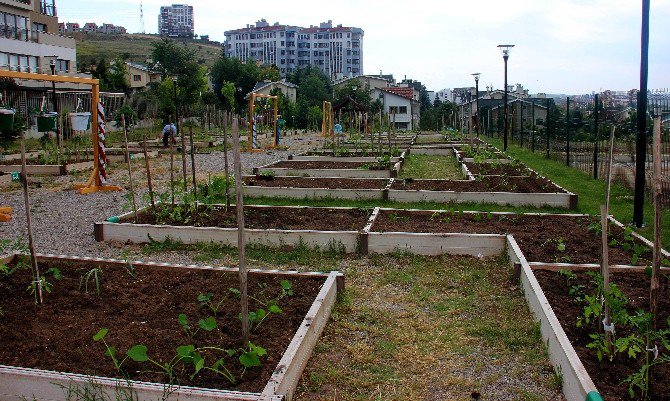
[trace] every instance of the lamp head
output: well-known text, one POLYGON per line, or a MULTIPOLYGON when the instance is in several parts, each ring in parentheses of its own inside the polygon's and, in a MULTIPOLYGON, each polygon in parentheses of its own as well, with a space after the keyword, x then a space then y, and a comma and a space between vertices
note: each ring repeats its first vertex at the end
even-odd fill
POLYGON ((503 45, 499 45, 497 46, 501 51, 503 55, 503 57, 508 58, 511 50, 515 45, 505 44, 503 45))
POLYGON ((471 74, 474 78, 476 82, 480 82, 479 81, 481 74, 482 73, 475 73, 471 74))

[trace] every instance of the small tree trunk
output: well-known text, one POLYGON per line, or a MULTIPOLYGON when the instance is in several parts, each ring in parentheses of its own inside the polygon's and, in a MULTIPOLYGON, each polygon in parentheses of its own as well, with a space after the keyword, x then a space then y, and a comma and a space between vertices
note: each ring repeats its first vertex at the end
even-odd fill
POLYGON ((230 198, 229 165, 228 157, 227 136, 227 111, 223 116, 223 126, 224 142, 223 146, 224 148, 224 163, 225 185, 225 197, 226 213, 230 206, 230 198))
POLYGON ((661 118, 657 116, 654 120, 653 147, 653 188, 654 210, 654 241, 653 252, 652 275, 650 294, 650 311, 653 316, 654 322, 654 330, 657 330, 658 318, 658 296, 660 285, 659 281, 662 249, 661 245, 661 213, 660 206, 662 190, 661 185, 661 176, 662 172, 661 165, 662 161, 661 142, 661 118))
POLYGON ((195 149, 193 135, 193 128, 191 125, 189 128, 190 154, 191 162, 192 179, 194 199, 194 203, 193 208, 194 218, 197 223, 198 220, 198 212, 197 189, 196 174, 195 153, 195 149))
POLYGON ((182 150, 181 154, 182 158, 182 166, 184 194, 188 193, 187 184, 187 171, 186 152, 185 147, 186 143, 185 134, 183 128, 183 118, 184 117, 180 116, 179 126, 179 130, 181 138, 181 142, 182 150))
POLYGON ((146 138, 146 134, 143 132, 143 153, 144 155, 146 172, 148 188, 150 199, 151 207, 154 212, 155 210, 155 202, 152 181, 151 174, 150 165, 147 148, 146 138))

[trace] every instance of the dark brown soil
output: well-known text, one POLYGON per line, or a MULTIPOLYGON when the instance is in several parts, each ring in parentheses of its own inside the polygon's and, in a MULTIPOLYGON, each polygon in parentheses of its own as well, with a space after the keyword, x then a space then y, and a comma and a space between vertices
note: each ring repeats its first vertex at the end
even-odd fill
MULTIPOLYGON (((601 235, 588 227, 592 224, 600 222, 594 217, 587 216, 579 217, 552 215, 498 215, 483 213, 471 213, 445 212, 436 214, 425 211, 382 211, 372 227, 372 231, 379 232, 457 233, 502 234, 513 234, 528 262, 600 263, 601 235), (559 240, 566 246, 564 252, 558 249, 559 240)), ((631 264, 632 252, 625 251, 621 246, 610 246, 610 264, 631 264)), ((610 240, 616 238, 619 242, 623 242, 623 231, 612 224, 610 234, 610 240)), ((651 251, 647 250, 638 261, 638 265, 647 265, 652 258, 651 251)))
MULTIPOLYGON (((19 166, 19 169, 22 163, 20 159, 16 160, 8 160, 0 161, 0 165, 7 166, 19 166)), ((36 159, 32 158, 34 159, 27 159, 26 161, 26 165, 45 165, 48 164, 44 162, 44 160, 40 159, 36 159)), ((56 165, 55 161, 52 162, 48 165, 56 165)), ((64 160, 62 158, 61 160, 61 164, 65 164, 64 160)))
POLYGON ((466 166, 471 173, 475 175, 495 175, 518 176, 527 176, 532 172, 523 165, 512 163, 465 163, 466 166))
MULTIPOLYGON (((577 328, 576 324, 577 318, 583 314, 583 306, 569 293, 570 287, 579 284, 586 287, 583 291, 588 294, 592 294, 594 289, 593 279, 584 273, 577 273, 577 279, 568 284, 566 278, 555 272, 536 270, 535 274, 553 310, 594 383, 605 401, 618 401, 631 400, 627 393, 627 384, 621 382, 636 371, 643 365, 643 359, 631 359, 624 356, 618 357, 611 363, 606 357, 602 362, 598 362, 596 351, 585 346, 592 341, 588 335, 597 331, 595 326, 577 328)), ((633 314, 638 310, 649 311, 649 294, 650 280, 642 270, 641 272, 612 273, 611 279, 626 295, 630 303, 629 313, 633 314)), ((670 364, 661 364, 654 368, 650 399, 657 401, 670 401, 670 364)), ((667 320, 670 315, 670 294, 669 277, 665 274, 661 279, 659 314, 658 319, 661 325, 659 328, 668 328, 667 320)), ((632 333, 621 327, 616 327, 618 337, 623 338, 632 333)), ((660 354, 668 354, 666 350, 659 344, 660 354)))
POLYGON ((318 161, 281 161, 268 166, 270 168, 279 168, 302 169, 366 169, 370 162, 340 162, 318 161))
MULTIPOLYGON (((165 383, 166 375, 147 372, 156 370, 154 366, 127 361, 121 375, 117 372, 102 343, 94 342, 92 338, 101 328, 109 328, 109 333, 105 339, 110 347, 117 347, 117 356, 122 358, 133 345, 147 345, 149 357, 157 361, 167 362, 176 355, 176 347, 193 343, 196 347, 215 346, 227 349, 240 347, 241 337, 238 301, 227 288, 238 288, 237 273, 158 267, 138 267, 134 278, 123 268, 94 263, 53 262, 39 264, 43 273, 57 267, 64 276, 59 281, 47 273, 46 277, 53 286, 51 293, 45 294, 45 304, 36 307, 33 298, 26 290, 31 280, 30 269, 22 269, 0 282, 0 300, 4 313, 0 323, 0 365, 4 365, 119 378, 125 373, 130 379, 165 383), (178 314, 185 313, 193 327, 197 328, 198 320, 212 316, 212 312, 199 304, 197 298, 200 293, 212 293, 217 300, 229 297, 215 318, 219 327, 211 332, 202 330, 191 340, 177 322, 178 314), (100 295, 96 295, 94 283, 89 282, 89 292, 80 286, 80 281, 89 270, 101 267, 100 295)), ((250 341, 269 350, 260 367, 247 370, 243 375, 236 358, 226 357, 226 364, 240 380, 233 386, 220 376, 205 371, 191 381, 192 366, 177 365, 178 384, 210 388, 261 392, 320 289, 324 279, 310 278, 291 279, 294 295, 278 300, 283 313, 271 315, 251 336, 250 341)), ((265 301, 278 297, 281 278, 249 274, 249 292, 257 298, 265 301)), ((223 355, 211 352, 204 356, 209 367, 223 355)), ((253 300, 249 308, 255 310, 263 306, 253 300)))
MULTIPOLYGON (((244 207, 245 227, 249 229, 309 230, 330 231, 360 231, 367 223, 369 212, 361 209, 300 208, 282 207, 259 208, 255 207, 244 207)), ((157 207, 157 214, 149 211, 141 213, 138 219, 138 224, 152 224, 182 226, 193 226, 204 227, 237 228, 236 208, 232 207, 226 212, 224 207, 202 206, 199 211, 197 219, 185 208, 180 209, 187 218, 177 220, 172 217, 170 212, 172 207, 168 204, 157 207)), ((121 222, 133 222, 131 219, 121 222)))
POLYGON ((563 193, 565 192, 550 181, 535 174, 528 177, 499 177, 495 176, 483 177, 474 181, 457 180, 417 180, 407 181, 400 179, 396 179, 392 185, 392 189, 399 190, 451 191, 460 192, 500 192, 523 193, 563 193))
POLYGON ((270 180, 259 179, 261 177, 245 177, 244 180, 246 186, 273 187, 313 188, 340 189, 376 189, 381 190, 387 186, 389 179, 359 179, 337 178, 314 178, 292 177, 274 177, 270 180))
MULTIPOLYGON (((308 152, 303 155, 308 156, 316 156, 339 157, 378 157, 380 156, 379 152, 363 151, 353 151, 339 152, 335 155, 332 151, 324 152, 320 152, 314 151, 316 152, 308 152)), ((387 155, 389 152, 383 152, 382 155, 387 155)), ((399 152, 393 156, 400 156, 399 152)))

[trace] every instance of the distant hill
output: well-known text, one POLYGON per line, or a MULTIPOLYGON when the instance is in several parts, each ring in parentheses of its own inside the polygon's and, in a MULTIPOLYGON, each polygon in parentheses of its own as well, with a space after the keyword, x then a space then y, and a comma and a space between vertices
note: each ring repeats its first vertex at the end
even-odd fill
MULTIPOLYGON (((130 34, 118 35, 92 34, 78 33, 71 35, 77 40, 77 60, 78 66, 87 66, 97 62, 104 57, 108 62, 117 57, 125 57, 128 61, 143 62, 149 57, 152 49, 153 43, 164 39, 155 35, 130 34)), ((175 39, 169 39, 177 41, 188 47, 196 50, 197 58, 201 64, 211 67, 221 54, 221 46, 191 40, 175 39)))

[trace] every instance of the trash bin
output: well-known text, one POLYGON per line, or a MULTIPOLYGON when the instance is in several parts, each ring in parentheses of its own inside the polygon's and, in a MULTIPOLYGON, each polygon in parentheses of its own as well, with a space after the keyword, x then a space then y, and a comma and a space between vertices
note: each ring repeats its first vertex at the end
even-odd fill
POLYGON ((81 112, 79 113, 69 113, 70 122, 71 124, 72 130, 77 131, 85 131, 89 128, 90 124, 89 125, 91 113, 89 112, 81 112))
POLYGON ((38 132, 56 132, 58 128, 58 114, 54 112, 48 113, 43 113, 37 117, 38 132))
POLYGON ((15 112, 15 110, 6 108, 0 108, 0 130, 3 131, 11 130, 13 127, 15 112))

